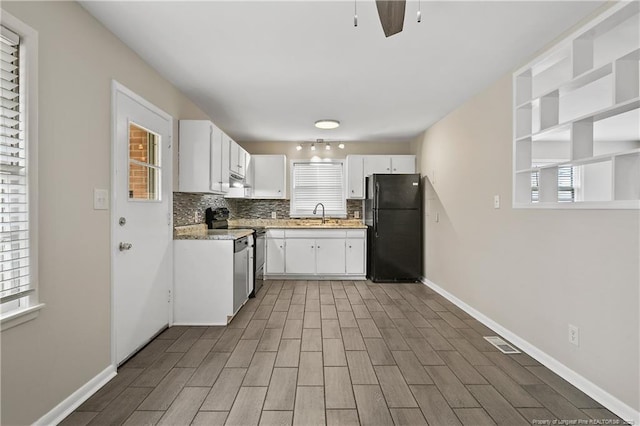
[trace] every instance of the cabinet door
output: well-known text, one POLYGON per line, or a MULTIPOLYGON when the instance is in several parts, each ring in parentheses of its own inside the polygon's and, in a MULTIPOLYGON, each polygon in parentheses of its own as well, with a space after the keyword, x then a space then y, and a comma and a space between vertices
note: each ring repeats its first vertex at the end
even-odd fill
POLYGON ((250 157, 249 155, 243 148, 236 144, 237 148, 237 160, 238 174, 242 177, 244 177, 248 168, 250 157))
POLYGON ((286 259, 285 266, 286 264, 285 271, 288 274, 315 274, 316 258, 315 239, 286 239, 287 248, 285 258, 286 259))
POLYGON ((285 239, 266 239, 266 264, 265 266, 267 274, 283 274, 285 271, 285 239))
POLYGON ((317 274, 345 274, 345 239, 318 239, 316 242, 316 270, 317 274))
POLYGON ((368 176, 372 174, 387 174, 391 173, 391 164, 390 157, 385 155, 373 155, 369 156, 364 156, 364 177, 368 176))
POLYGON ((253 193, 253 198, 270 198, 274 199, 286 197, 285 182, 286 156, 282 155, 255 155, 251 157, 251 162, 253 193))
POLYGON ((229 171, 227 166, 228 162, 228 145, 225 144, 223 134, 221 130, 214 126, 211 138, 210 169, 210 190, 219 193, 227 193, 229 189, 229 171))
POLYGON ((180 143, 179 146, 179 179, 178 190, 182 192, 210 192, 210 174, 211 140, 215 125, 209 121, 203 120, 181 120, 179 124, 180 143))
POLYGON ((361 275, 365 274, 365 239, 346 239, 346 274, 357 274, 361 275))
POLYGON ((228 141, 229 151, 229 155, 228 168, 231 173, 238 175, 239 173, 239 165, 238 161, 239 155, 239 150, 240 148, 238 144, 234 141, 227 135, 225 133, 224 138, 228 141))
POLYGON ((359 155, 351 155, 347 157, 347 198, 352 199, 364 199, 364 157, 359 155))
POLYGON ((391 161, 392 173, 397 174, 411 174, 415 173, 415 156, 411 155, 397 155, 395 156, 391 156, 391 161))

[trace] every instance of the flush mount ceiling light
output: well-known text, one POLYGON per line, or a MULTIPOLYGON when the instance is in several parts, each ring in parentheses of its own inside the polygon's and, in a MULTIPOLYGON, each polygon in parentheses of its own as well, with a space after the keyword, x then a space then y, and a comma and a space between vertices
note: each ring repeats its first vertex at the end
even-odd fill
POLYGON ((302 150, 303 146, 302 148, 302 144, 298 144, 296 147, 297 152, 298 151, 302 150))
POLYGON ((338 146, 339 149, 344 149, 345 147, 344 143, 339 143, 338 146))
POLYGON ((334 129, 340 126, 340 122, 336 120, 328 119, 323 119, 315 122, 315 127, 319 128, 320 129, 334 129))

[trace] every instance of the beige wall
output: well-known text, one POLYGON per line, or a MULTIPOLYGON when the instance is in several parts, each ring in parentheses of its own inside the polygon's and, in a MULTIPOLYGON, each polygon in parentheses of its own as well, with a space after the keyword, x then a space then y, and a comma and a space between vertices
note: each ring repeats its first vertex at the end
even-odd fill
POLYGON ((639 294, 640 214, 637 210, 541 210, 511 209, 512 153, 511 76, 507 75, 427 130, 422 140, 414 145, 421 171, 425 175, 425 240, 424 275, 430 280, 635 409, 639 410, 639 363, 640 331, 638 311, 639 294), (568 343, 568 323, 580 327, 580 347, 576 348, 568 343), (501 195, 501 209, 493 209, 493 195, 501 195), (439 222, 434 221, 438 212, 439 222))
POLYGON ((25 425, 35 421, 108 366, 110 362, 110 289, 109 212, 92 210, 92 189, 110 187, 110 127, 111 79, 115 79, 176 118, 207 118, 200 110, 76 3, 66 2, 3 2, 1 7, 39 32, 39 247, 40 297, 46 305, 37 319, 2 332, 2 425, 25 425))

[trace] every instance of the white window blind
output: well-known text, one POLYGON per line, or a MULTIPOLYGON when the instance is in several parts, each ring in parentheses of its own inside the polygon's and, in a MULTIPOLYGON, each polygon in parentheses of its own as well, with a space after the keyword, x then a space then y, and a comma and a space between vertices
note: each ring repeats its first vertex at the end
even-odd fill
POLYGON ((26 148, 22 116, 24 110, 20 94, 20 40, 18 36, 4 27, 0 27, 0 104, 0 266, 0 301, 4 312, 9 304, 18 307, 20 299, 32 291, 30 279, 29 260, 29 238, 26 148))
MULTIPOLYGON (((294 162, 292 169, 292 193, 290 215, 294 217, 314 216, 313 211, 316 205, 321 202, 324 206, 326 216, 346 216, 346 198, 344 192, 344 175, 342 162, 294 162)), ((320 206, 316 216, 321 214, 320 206)))
MULTIPOLYGON (((574 202, 576 199, 576 175, 574 167, 558 167, 558 186, 557 191, 558 197, 557 202, 574 202)), ((533 171, 531 174, 531 201, 535 203, 539 202, 539 171, 533 171)))

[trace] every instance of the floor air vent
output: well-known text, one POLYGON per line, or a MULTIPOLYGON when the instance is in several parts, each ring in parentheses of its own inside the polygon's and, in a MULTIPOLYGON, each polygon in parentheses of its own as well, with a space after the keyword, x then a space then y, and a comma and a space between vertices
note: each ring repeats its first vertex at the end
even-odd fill
POLYGON ((497 336, 484 336, 484 340, 485 339, 503 353, 508 354, 517 354, 521 352, 515 348, 501 338, 497 336))

